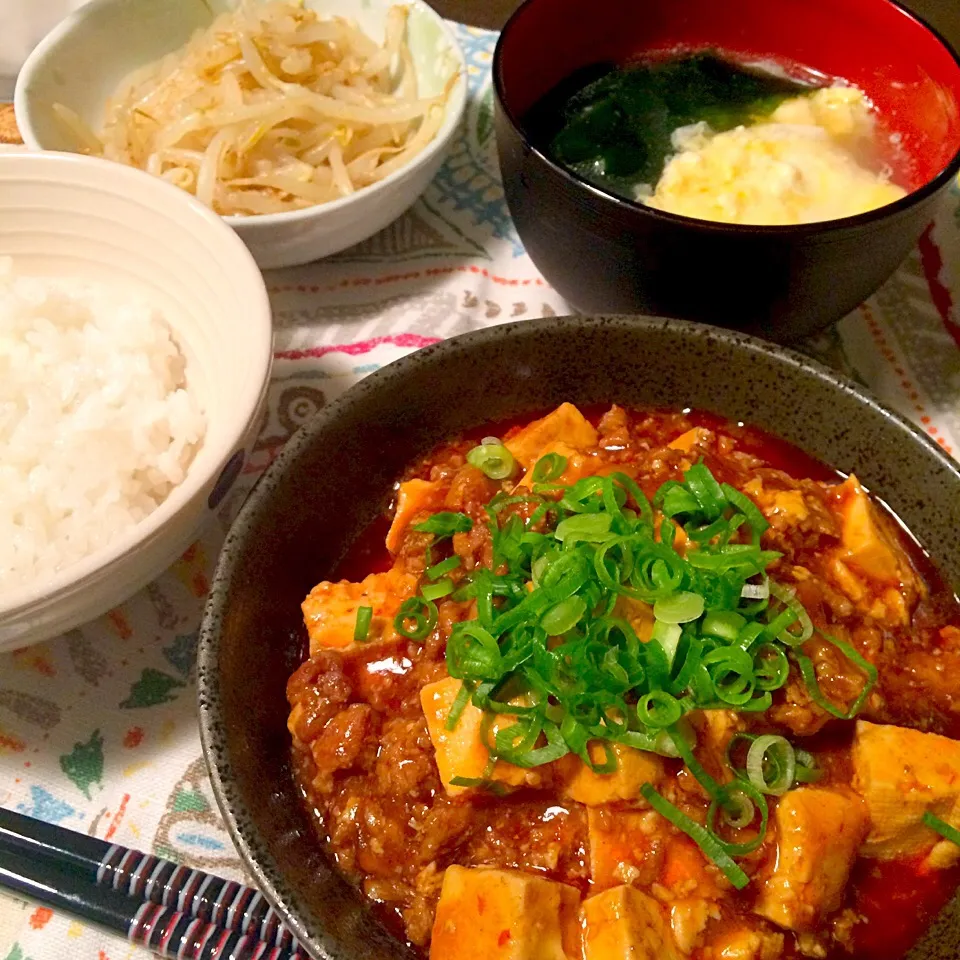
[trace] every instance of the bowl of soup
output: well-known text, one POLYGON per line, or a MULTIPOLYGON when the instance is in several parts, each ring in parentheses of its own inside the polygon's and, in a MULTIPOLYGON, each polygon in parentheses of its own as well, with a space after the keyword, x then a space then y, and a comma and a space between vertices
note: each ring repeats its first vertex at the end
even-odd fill
POLYGON ((570 0, 527 0, 506 26, 497 45, 493 69, 496 134, 506 197, 521 240, 546 279, 581 311, 652 312, 742 329, 782 341, 797 339, 842 317, 866 298, 894 271, 927 226, 960 167, 960 64, 954 51, 931 28, 891 0, 786 0, 776 5, 750 0, 721 5, 693 0, 636 5, 604 0, 587 8, 570 0))
POLYGON ((801 356, 738 332, 659 318, 586 316, 503 325, 432 346, 371 375, 304 426, 266 473, 228 535, 201 630, 199 661, 200 724, 214 791, 249 870, 313 956, 378 960, 694 958, 893 960, 955 957, 960 854, 960 728, 953 705, 960 690, 960 470, 945 452, 854 384, 801 356))

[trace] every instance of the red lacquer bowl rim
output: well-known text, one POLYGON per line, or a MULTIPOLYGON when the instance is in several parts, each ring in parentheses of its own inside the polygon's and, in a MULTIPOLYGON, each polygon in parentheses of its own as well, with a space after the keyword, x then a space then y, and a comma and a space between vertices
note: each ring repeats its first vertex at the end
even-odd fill
MULTIPOLYGON (((601 203, 611 204, 619 210, 637 212, 670 225, 696 228, 704 232, 740 236, 749 235, 786 237, 793 236, 801 237, 838 232, 863 227, 906 211, 942 190, 960 173, 960 146, 940 172, 926 183, 896 201, 853 216, 800 224, 779 225, 733 224, 690 217, 661 210, 615 194, 596 185, 555 161, 531 141, 524 127, 507 103, 503 73, 504 44, 515 25, 527 9, 546 0, 523 0, 505 24, 498 38, 493 57, 492 78, 497 104, 522 140, 525 147, 574 188, 579 188, 601 203)), ((932 36, 945 49, 960 70, 960 54, 942 34, 923 18, 896 0, 876 0, 884 5, 895 8, 932 36)))

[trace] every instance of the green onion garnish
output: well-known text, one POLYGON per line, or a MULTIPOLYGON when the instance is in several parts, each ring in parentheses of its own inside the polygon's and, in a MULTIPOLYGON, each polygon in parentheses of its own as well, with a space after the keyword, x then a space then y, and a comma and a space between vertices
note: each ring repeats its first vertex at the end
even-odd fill
POLYGON ((654 690, 641 697, 637 705, 637 712, 641 723, 650 728, 664 728, 672 726, 679 720, 683 711, 679 702, 668 693, 662 690, 654 690))
POLYGON ((776 735, 763 735, 754 740, 748 751, 746 768, 748 778, 753 785, 763 793, 776 796, 781 795, 793 786, 796 764, 796 755, 793 747, 784 737, 776 735))
POLYGON ((766 633, 771 636, 790 646, 797 646, 803 643, 813 635, 813 625, 805 609, 796 598, 795 592, 790 587, 770 582, 770 593, 785 605, 785 609, 780 616, 784 618, 781 625, 778 617, 768 625, 766 633), (790 629, 793 624, 800 624, 799 632, 790 629))
POLYGON ((449 781, 451 785, 457 786, 483 789, 499 797, 506 795, 507 791, 506 787, 502 784, 495 781, 482 778, 475 778, 460 776, 454 776, 449 781))
POLYGON ((750 782, 738 779, 725 786, 721 800, 712 800, 707 816, 707 829, 722 841, 725 852, 733 856, 743 856, 755 851, 765 839, 769 817, 769 807, 763 795, 750 782), (714 827, 717 815, 721 809, 724 822, 729 828, 742 829, 751 825, 759 811, 760 821, 756 834, 746 841, 736 843, 722 840, 714 827))
POLYGON ((534 466, 533 477, 534 482, 552 482, 558 479, 564 472, 568 462, 566 457, 556 453, 550 453, 540 458, 534 466))
POLYGON ((960 847, 960 830, 959 830, 933 814, 928 810, 925 811, 922 819, 924 824, 932 829, 947 840, 960 847))
POLYGON ((461 557, 454 555, 432 566, 428 567, 425 571, 425 576, 431 580, 435 580, 446 575, 456 569, 461 565, 461 557))
POLYGON ((704 598, 698 594, 687 592, 678 592, 659 599, 654 603, 654 615, 657 621, 673 624, 681 624, 696 620, 703 614, 705 605, 704 598))
POLYGON ((371 606, 360 606, 357 611, 353 637, 355 641, 361 642, 367 640, 369 635, 372 619, 373 611, 371 606))
POLYGON ((707 521, 713 521, 719 517, 727 505, 727 499, 723 490, 710 471, 701 461, 691 467, 684 476, 686 488, 691 492, 699 504, 702 514, 707 521))
POLYGON ((426 584, 421 587, 421 594, 427 601, 435 601, 453 593, 454 589, 453 581, 449 578, 444 578, 430 584, 426 584))
POLYGON ((511 476, 515 469, 515 461, 513 456, 507 448, 495 438, 485 438, 480 444, 469 451, 466 457, 468 463, 480 470, 488 477, 495 480, 502 480, 511 476))
POLYGON ((768 529, 769 523, 750 498, 729 484, 724 483, 720 485, 721 494, 743 514, 752 529, 754 536, 758 540, 760 535, 768 529))
POLYGON ((845 720, 850 720, 857 714, 876 683, 878 678, 877 669, 849 644, 821 631, 820 636, 838 648, 844 656, 858 667, 865 674, 865 681, 858 696, 846 710, 839 708, 825 696, 819 686, 814 665, 811 659, 805 654, 796 649, 792 651, 792 655, 798 666, 812 700, 823 709, 835 717, 845 720))
POLYGON ((473 686, 463 681, 445 722, 445 728, 449 731, 455 730, 463 713, 470 699, 473 688, 473 686))
POLYGON ((653 809, 692 839, 707 857, 714 862, 736 889, 743 889, 749 882, 749 878, 726 851, 724 843, 713 833, 693 820, 660 795, 648 782, 640 787, 641 793, 653 809))
POLYGON ((458 532, 469 532, 473 526, 473 521, 467 514, 450 512, 440 512, 432 516, 425 521, 412 527, 413 531, 432 533, 440 538, 450 536, 458 532))
POLYGON ((407 639, 416 640, 425 639, 433 629, 436 624, 438 615, 436 606, 429 600, 421 597, 412 597, 405 601, 401 606, 394 620, 394 628, 398 634, 407 639))
MULTIPOLYGON (((769 818, 766 798, 820 777, 814 758, 777 736, 737 735, 727 752, 734 780, 722 785, 696 757, 694 731, 686 715, 695 710, 726 709, 763 714, 793 672, 799 672, 815 702, 836 716, 855 716, 876 680, 876 669, 848 644, 822 634, 864 672, 865 682, 859 697, 843 711, 822 694, 804 644, 814 635, 813 623, 792 589, 774 580, 779 553, 761 548, 767 522, 755 504, 738 489, 719 483, 703 462, 691 466, 682 482, 666 481, 650 502, 635 481, 622 473, 587 477, 567 486, 556 482, 567 466, 563 457, 549 454, 536 461, 532 492, 500 491, 485 508, 492 554, 490 564, 461 573, 456 585, 448 575, 461 565, 457 556, 427 567, 418 596, 406 601, 394 621, 398 634, 422 641, 437 623, 436 601, 446 596, 476 603, 476 618, 453 624, 446 648, 447 673, 463 682, 445 725, 454 730, 469 702, 482 711, 481 728, 493 764, 500 760, 528 769, 573 753, 598 774, 616 770, 614 743, 681 759, 711 799, 706 826, 696 823, 648 786, 643 793, 654 808, 689 835, 739 888, 748 880, 732 858, 749 853, 762 843, 769 818), (629 606, 641 603, 653 623, 649 642, 640 641, 629 606), (754 826, 757 831, 741 843, 726 841, 720 833, 754 826), (497 714, 509 714, 515 721, 493 733, 497 714)), ((417 527, 440 538, 472 528, 470 516, 441 512, 417 527)), ((481 443, 470 456, 490 476, 505 469, 499 442, 481 443)), ((490 772, 461 785, 482 786, 490 772)))

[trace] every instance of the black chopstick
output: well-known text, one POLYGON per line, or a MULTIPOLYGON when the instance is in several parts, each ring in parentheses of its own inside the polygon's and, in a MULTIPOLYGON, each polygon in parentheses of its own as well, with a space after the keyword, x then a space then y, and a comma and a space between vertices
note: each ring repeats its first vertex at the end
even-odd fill
POLYGON ((168 909, 150 901, 138 901, 110 888, 97 885, 75 870, 54 865, 51 861, 4 849, 0 853, 0 886, 49 906, 72 914, 88 922, 123 935, 133 943, 149 948, 161 956, 181 960, 309 960, 303 953, 291 951, 242 934, 237 930, 228 930, 189 915, 168 909))
POLYGON ((0 808, 0 885, 120 933, 166 956, 198 960, 262 958, 268 960, 307 960, 302 948, 259 892, 238 883, 141 852, 112 844, 0 808))

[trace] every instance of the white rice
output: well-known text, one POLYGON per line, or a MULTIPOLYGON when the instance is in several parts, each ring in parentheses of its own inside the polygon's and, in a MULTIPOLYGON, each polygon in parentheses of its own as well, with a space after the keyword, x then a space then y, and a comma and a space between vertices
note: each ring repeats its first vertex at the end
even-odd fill
POLYGON ((186 362, 165 319, 145 302, 117 294, 105 285, 77 279, 19 276, 9 258, 0 258, 0 593, 45 578, 110 544, 157 508, 184 477, 205 432, 205 418, 186 380, 186 362))

